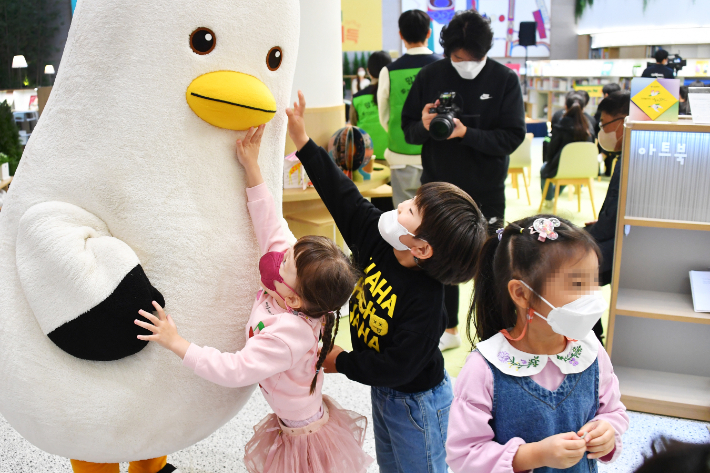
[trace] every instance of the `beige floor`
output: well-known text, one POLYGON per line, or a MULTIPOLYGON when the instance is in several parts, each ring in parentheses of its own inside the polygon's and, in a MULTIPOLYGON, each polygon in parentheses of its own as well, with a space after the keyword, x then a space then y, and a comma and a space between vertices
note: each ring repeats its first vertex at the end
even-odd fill
MULTIPOLYGON (((516 190, 512 188, 510 176, 506 183, 506 221, 514 221, 538 213, 541 197, 539 169, 542 163, 542 138, 537 138, 533 140, 532 159, 532 181, 529 187, 531 205, 528 205, 521 179, 520 199, 517 195, 516 190)), ((473 283, 468 283, 461 286, 459 318, 459 329, 464 342, 458 349, 448 350, 444 354, 447 369, 451 376, 456 377, 464 363, 467 355, 471 350, 471 345, 466 339, 466 332, 467 318, 472 292, 473 283)), ((559 198, 557 215, 567 219, 578 225, 582 225, 596 218, 592 211, 588 189, 582 188, 582 207, 581 212, 577 211, 577 198, 576 193, 571 200, 568 195, 568 188, 559 198)), ((605 197, 609 182, 608 178, 602 178, 601 182, 594 180, 594 191, 596 211, 599 212, 605 197)), ((347 350, 351 349, 349 334, 344 325, 342 329, 335 342, 347 350)), ((608 285, 601 289, 608 301, 610 297, 610 289, 608 285)), ((602 320, 605 330, 609 314, 605 314, 602 320)), ((542 208, 544 213, 552 213, 552 206, 542 208)))

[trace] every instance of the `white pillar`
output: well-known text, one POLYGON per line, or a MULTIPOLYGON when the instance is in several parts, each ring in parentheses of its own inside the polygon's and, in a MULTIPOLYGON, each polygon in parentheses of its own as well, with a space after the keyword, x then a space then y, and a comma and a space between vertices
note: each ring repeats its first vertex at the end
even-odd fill
MULTIPOLYGON (((326 145, 330 136, 345 124, 345 114, 343 100, 341 15, 340 0, 301 0, 301 31, 297 64, 293 83, 292 102, 297 100, 297 90, 303 90, 307 101, 306 122, 308 134, 319 145, 326 145)), ((286 147, 288 153, 296 149, 289 138, 286 147)))

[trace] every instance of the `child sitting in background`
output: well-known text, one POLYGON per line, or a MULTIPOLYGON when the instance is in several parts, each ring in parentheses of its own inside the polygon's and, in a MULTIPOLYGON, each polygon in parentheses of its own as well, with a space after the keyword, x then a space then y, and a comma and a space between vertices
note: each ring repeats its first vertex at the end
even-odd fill
POLYGON ((607 308, 598 286, 598 247, 586 232, 563 219, 540 215, 511 223, 486 242, 481 253, 475 281, 473 303, 469 313, 469 339, 480 339, 457 379, 451 410, 447 446, 447 461, 454 472, 508 472, 533 470, 537 473, 561 470, 573 472, 597 472, 596 459, 609 463, 621 454, 621 437, 629 422, 609 357, 591 330, 607 308))
POLYGON ((267 415, 255 428, 255 434, 245 447, 245 463, 250 473, 328 473, 332 472, 363 473, 372 460, 362 449, 367 420, 355 412, 344 410, 334 400, 321 394, 323 378, 321 367, 328 352, 332 349, 342 305, 349 299, 359 275, 340 249, 329 239, 316 236, 302 237, 292 248, 288 244, 277 214, 273 199, 264 182, 257 161, 264 124, 257 129, 250 129, 244 139, 237 142, 237 155, 246 172, 248 207, 262 254, 259 267, 263 289, 258 293, 246 328, 247 344, 238 353, 222 353, 213 348, 196 346, 179 336, 172 318, 154 301, 158 317, 140 311, 153 325, 136 320, 136 324, 151 331, 153 335, 137 337, 143 340, 154 341, 183 358, 183 364, 205 379, 226 387, 240 387, 259 383, 262 393, 275 413, 267 415), (322 350, 317 349, 321 335, 323 340, 322 350))

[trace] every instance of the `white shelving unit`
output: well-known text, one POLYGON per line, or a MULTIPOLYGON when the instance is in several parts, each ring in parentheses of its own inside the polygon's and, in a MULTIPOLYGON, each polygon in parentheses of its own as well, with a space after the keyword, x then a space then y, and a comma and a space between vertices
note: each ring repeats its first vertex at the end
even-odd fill
POLYGON ((623 402, 632 410, 710 421, 710 313, 694 313, 688 271, 710 269, 710 131, 710 127, 688 123, 631 122, 627 120, 625 127, 618 220, 616 235, 611 307, 606 347, 619 379, 623 402), (665 142, 670 153, 661 153, 665 142), (682 163, 675 155, 685 155, 682 163))
MULTIPOLYGON (((556 111, 565 107, 565 96, 569 91, 574 89, 575 84, 580 85, 605 85, 609 83, 622 83, 624 78, 620 77, 596 77, 578 77, 528 77, 527 92, 525 99, 526 105, 526 115, 535 119, 544 119, 550 122, 552 116, 556 111)), ((601 97, 591 97, 585 112, 591 115, 595 113, 601 97)))
MULTIPOLYGON (((554 112, 564 107, 564 95, 572 88, 573 84, 596 85, 603 85, 614 82, 620 84, 623 89, 628 89, 627 82, 634 77, 640 77, 648 62, 654 62, 649 58, 639 58, 637 59, 599 59, 577 60, 550 60, 528 61, 527 66, 528 94, 525 98, 527 116, 536 119, 545 119, 549 121, 554 112), (547 113, 543 112, 547 106, 547 113)), ((705 79, 708 75, 708 59, 688 59, 686 66, 678 72, 678 78, 685 79, 701 77, 705 79)), ((592 116, 595 112, 601 97, 593 97, 585 111, 592 116)))

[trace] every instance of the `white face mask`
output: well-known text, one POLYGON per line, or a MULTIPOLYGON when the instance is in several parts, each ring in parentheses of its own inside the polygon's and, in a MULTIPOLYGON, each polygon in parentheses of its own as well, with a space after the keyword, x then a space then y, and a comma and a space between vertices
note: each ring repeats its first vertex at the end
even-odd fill
POLYGON ((364 77, 365 75, 365 71, 363 70, 358 70, 357 75, 360 77, 364 77))
POLYGON ((478 76, 485 65, 488 58, 485 58, 481 61, 468 61, 454 62, 452 59, 451 63, 458 73, 463 79, 471 80, 478 76))
POLYGON ((405 235, 409 235, 415 238, 415 235, 411 233, 402 225, 398 221, 398 211, 396 209, 383 213, 380 218, 378 224, 379 231, 384 240, 392 246, 396 250, 403 251, 411 249, 401 242, 399 238, 405 235))
MULTIPOLYGON (((617 125, 613 132, 608 132, 601 128, 598 134, 598 138, 599 144, 605 151, 611 152, 615 152, 618 141, 616 134, 619 125, 617 125)), ((620 123, 622 120, 619 120, 620 123)))
MULTIPOLYGON (((580 340, 586 337, 609 306, 601 294, 601 291, 595 291, 594 293, 585 295, 578 299, 561 307, 555 307, 537 293, 538 297, 552 308, 546 318, 534 310, 535 314, 544 320, 549 324, 553 331, 568 338, 573 339, 580 340)), ((529 289, 534 292, 524 281, 520 281, 529 289)))

